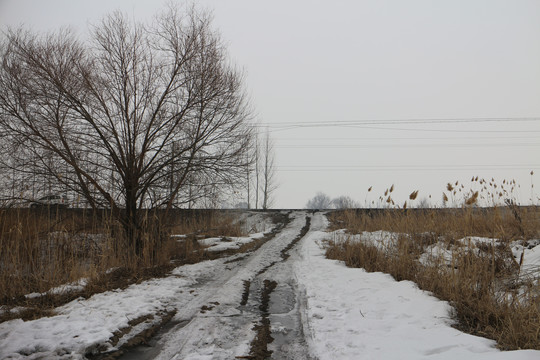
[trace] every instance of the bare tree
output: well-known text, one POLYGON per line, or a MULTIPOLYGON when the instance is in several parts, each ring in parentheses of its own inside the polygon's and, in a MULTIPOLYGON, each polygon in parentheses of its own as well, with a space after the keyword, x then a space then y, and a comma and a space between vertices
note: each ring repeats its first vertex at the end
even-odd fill
POLYGON ((254 161, 255 170, 254 168, 255 182, 255 209, 258 209, 259 203, 259 190, 260 168, 260 155, 259 138, 259 134, 257 134, 254 138, 255 142, 254 151, 254 161))
POLYGON ((184 11, 171 7, 148 25, 129 22, 120 12, 109 15, 92 30, 91 41, 83 43, 66 30, 42 36, 21 30, 7 30, 1 56, 0 81, 0 130, 9 143, 9 159, 3 165, 20 172, 22 176, 37 174, 54 179, 54 184, 81 196, 94 208, 107 207, 122 225, 131 253, 138 257, 142 255, 142 238, 147 230, 141 208, 170 208, 193 201, 221 186, 233 186, 242 181, 246 163, 244 150, 251 138, 249 125, 250 110, 244 94, 242 76, 227 60, 224 47, 218 35, 211 30, 209 16, 192 9, 184 11), (29 166, 28 159, 35 159, 29 166))
POLYGON ((271 207, 273 200, 272 195, 277 186, 275 176, 275 168, 274 163, 275 159, 274 154, 274 146, 268 130, 264 139, 262 151, 262 184, 261 189, 263 202, 261 207, 265 210, 271 207))
POLYGON ((429 199, 425 197, 423 197, 419 202, 416 207, 419 208, 423 209, 427 209, 431 208, 431 203, 429 199))
POLYGON ((258 210, 259 206, 263 209, 267 209, 271 207, 273 202, 273 192, 277 189, 275 162, 274 148, 274 144, 269 132, 266 132, 261 141, 261 134, 257 131, 253 136, 253 141, 248 153, 249 164, 246 171, 247 185, 247 196, 249 208, 251 206, 251 200, 254 199, 254 208, 258 210))
POLYGON ((314 197, 307 202, 306 207, 308 209, 330 209, 332 206, 332 202, 331 198, 327 195, 321 192, 318 192, 314 197))
POLYGON ((247 202, 246 200, 247 209, 250 209, 251 207, 251 180, 252 167, 249 163, 251 159, 250 158, 250 152, 247 152, 246 155, 248 164, 246 167, 246 177, 247 197, 247 202))
POLYGON ((340 196, 332 200, 332 204, 333 208, 338 209, 345 209, 358 208, 359 204, 349 196, 340 196))

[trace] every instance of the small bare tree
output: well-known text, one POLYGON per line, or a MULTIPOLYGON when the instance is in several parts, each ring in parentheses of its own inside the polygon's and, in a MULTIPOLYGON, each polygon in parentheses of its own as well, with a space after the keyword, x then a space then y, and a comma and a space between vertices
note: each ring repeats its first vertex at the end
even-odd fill
POLYGON ((262 208, 265 210, 272 206, 273 199, 272 195, 276 188, 277 187, 275 175, 275 167, 274 146, 268 130, 264 139, 262 150, 262 187, 261 185, 263 203, 262 204, 262 208))
POLYGON ((22 178, 37 175, 53 179, 53 185, 67 189, 85 199, 92 208, 107 207, 122 226, 129 250, 136 257, 141 257, 147 224, 140 209, 170 208, 193 201, 209 193, 215 194, 215 187, 238 185, 246 165, 244 148, 250 143, 250 110, 244 94, 242 75, 227 61, 225 49, 218 35, 211 30, 209 16, 192 9, 184 11, 171 7, 148 25, 130 22, 121 13, 113 13, 93 28, 90 42, 81 42, 66 30, 44 36, 21 30, 7 30, 0 60, 0 128, 9 153, 2 154, 3 165, 18 172, 22 178))
POLYGON ((249 163, 246 171, 247 185, 247 191, 248 207, 251 208, 251 200, 254 199, 254 209, 267 209, 271 207, 273 202, 273 194, 277 187, 276 176, 275 161, 274 144, 269 132, 267 131, 261 141, 261 134, 257 131, 253 136, 253 142, 249 148, 248 155, 249 163))
POLYGON ((308 201, 305 207, 308 209, 330 209, 332 206, 332 201, 330 197, 324 193, 322 192, 318 192, 313 198, 308 201))
POLYGON ((357 202, 349 196, 340 196, 338 197, 333 199, 331 203, 332 203, 333 208, 338 209, 347 209, 358 208, 359 206, 358 202, 357 202))
POLYGON ((260 169, 260 159, 259 134, 258 134, 254 137, 255 143, 253 153, 254 160, 253 161, 255 167, 254 171, 255 181, 255 209, 259 209, 259 191, 260 169))

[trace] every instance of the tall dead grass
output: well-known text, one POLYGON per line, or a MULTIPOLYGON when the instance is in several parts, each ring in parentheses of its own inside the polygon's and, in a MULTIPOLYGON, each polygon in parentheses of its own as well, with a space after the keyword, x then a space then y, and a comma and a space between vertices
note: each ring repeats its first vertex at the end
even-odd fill
POLYGON ((483 208, 452 208, 430 209, 354 209, 341 212, 336 212, 330 215, 334 228, 345 227, 352 232, 384 230, 405 233, 428 233, 438 234, 457 239, 467 236, 479 236, 496 238, 505 241, 520 239, 540 238, 539 215, 538 207, 519 207, 512 205, 503 207, 483 208))
MULTIPOLYGON (((40 317, 48 309, 70 300, 74 296, 89 296, 94 293, 117 287, 123 287, 146 278, 163 275, 176 265, 183 263, 193 263, 204 259, 204 249, 198 246, 195 235, 180 242, 170 234, 195 234, 212 233, 224 236, 240 236, 244 230, 232 217, 213 211, 187 211, 171 214, 168 219, 154 219, 158 225, 144 236, 143 260, 127 258, 126 243, 121 237, 119 226, 108 216, 106 211, 98 213, 76 209, 1 209, 0 214, 0 306, 27 306, 31 311, 22 318, 40 317), (60 290, 49 291, 59 286, 76 282, 85 278, 86 287, 70 295, 60 290)), ((0 321, 19 316, 0 311, 0 321)))
POLYGON ((450 302, 456 311, 457 327, 468 332, 496 340, 500 349, 540 349, 540 283, 538 277, 525 279, 519 277, 520 265, 513 257, 509 245, 511 240, 526 240, 540 237, 540 210, 536 207, 518 208, 512 205, 486 209, 474 208, 448 209, 420 209, 352 210, 332 213, 330 217, 334 228, 346 228, 351 233, 357 234, 366 231, 386 230, 399 234, 396 240, 384 246, 376 246, 368 242, 352 241, 346 237, 330 241, 326 254, 329 258, 343 260, 350 267, 361 267, 371 272, 379 271, 391 274, 398 280, 412 280, 421 288, 431 292, 439 298, 450 302), (430 262, 420 261, 420 256, 435 243, 451 252, 451 258, 436 255, 430 262), (468 236, 480 236, 500 239, 495 244, 465 244, 458 240, 468 236))

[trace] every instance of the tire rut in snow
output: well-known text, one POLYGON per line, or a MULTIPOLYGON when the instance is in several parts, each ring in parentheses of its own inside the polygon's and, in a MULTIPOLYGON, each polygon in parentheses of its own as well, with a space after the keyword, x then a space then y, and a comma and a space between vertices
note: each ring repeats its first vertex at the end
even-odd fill
MULTIPOLYGON (((281 261, 285 261, 290 257, 289 252, 294 246, 296 244, 302 239, 309 230, 311 221, 311 218, 308 216, 306 216, 306 223, 302 228, 299 234, 284 248, 280 251, 281 257, 281 261)), ((279 262, 279 260, 277 260, 260 270, 256 275, 259 276, 266 272, 269 269, 279 262)))
MULTIPOLYGON (((260 298, 261 304, 259 307, 261 314, 261 320, 253 329, 256 333, 254 340, 251 343, 250 353, 248 356, 238 357, 236 358, 262 360, 270 358, 274 351, 268 349, 268 345, 275 340, 272 336, 270 307, 271 293, 279 286, 275 280, 264 280, 260 298)), ((286 261, 290 256, 289 251, 306 235, 310 228, 311 221, 311 217, 306 216, 305 221, 306 221, 299 234, 284 248, 280 252, 281 259, 273 262, 259 271, 255 276, 259 277, 278 263, 286 261)), ((246 305, 248 299, 251 282, 244 280, 244 291, 242 301, 242 305, 246 305)), ((299 334, 303 337, 303 333, 299 334)))
POLYGON ((272 325, 272 334, 273 341, 270 348, 273 352, 274 358, 284 360, 289 359, 294 360, 298 359, 309 360, 315 359, 309 354, 309 348, 304 329, 306 320, 304 316, 305 302, 305 297, 298 289, 297 283, 293 280, 281 284, 281 282, 272 294, 269 311, 270 313, 270 321, 272 325))
POLYGON ((89 350, 85 355, 86 358, 92 360, 114 360, 119 359, 131 350, 141 345, 146 345, 151 338, 170 321, 176 313, 176 310, 161 312, 158 316, 150 315, 146 315, 136 319, 129 321, 129 326, 114 333, 110 339, 108 344, 114 348, 117 346, 118 350, 108 351, 107 346, 103 344, 94 349, 89 350), (148 323, 149 325, 142 330, 134 334, 131 334, 138 324, 148 323), (120 343, 126 336, 127 338, 120 344, 120 343))
POLYGON ((273 341, 271 334, 269 307, 270 299, 270 295, 277 286, 277 282, 269 280, 264 280, 264 286, 261 295, 261 305, 258 307, 261 312, 261 320, 253 329, 256 333, 255 339, 251 343, 250 355, 243 358, 258 360, 268 359, 271 355, 272 351, 268 349, 268 344, 273 341))
POLYGON ((306 222, 299 235, 281 251, 281 255, 283 260, 287 260, 290 257, 289 252, 307 233, 309 231, 311 222, 311 217, 307 216, 306 217, 306 222))
POLYGON ((245 306, 247 303, 249 297, 249 293, 251 284, 251 281, 247 280, 244 280, 243 283, 244 291, 242 295, 242 299, 240 304, 241 306, 245 306))

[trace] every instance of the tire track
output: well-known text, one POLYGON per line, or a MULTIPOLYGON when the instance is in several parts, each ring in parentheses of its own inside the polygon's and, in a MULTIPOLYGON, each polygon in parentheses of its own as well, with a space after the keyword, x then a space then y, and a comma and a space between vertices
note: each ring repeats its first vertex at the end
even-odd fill
MULTIPOLYGON (((273 332, 271 319, 277 316, 269 311, 273 308, 275 312, 282 308, 289 308, 292 303, 292 309, 287 310, 289 312, 298 307, 296 305, 297 301, 296 296, 291 296, 296 294, 296 286, 290 286, 291 279, 287 279, 287 281, 280 284, 270 275, 269 276, 272 280, 266 279, 262 282, 262 286, 260 298, 261 305, 259 307, 261 318, 259 322, 253 329, 256 333, 254 340, 251 342, 250 355, 238 358, 261 360, 271 358, 274 351, 269 349, 269 345, 277 338, 280 344, 279 348, 282 348, 290 343, 298 344, 298 348, 295 353, 301 352, 307 355, 307 350, 302 348, 301 344, 305 344, 302 331, 295 331, 294 336, 300 335, 301 339, 283 336, 280 332, 273 332), (276 297, 274 292, 278 287, 281 293, 276 297), (289 289, 284 294, 283 289, 289 289)), ((261 276, 278 265, 283 263, 290 258, 290 252, 299 241, 306 235, 310 228, 311 216, 306 216, 304 225, 301 229, 299 234, 280 251, 280 258, 274 261, 259 271, 256 275, 258 287, 261 288, 261 276)), ((302 329, 301 324, 294 320, 289 326, 296 329, 302 329)), ((290 277, 292 272, 286 272, 290 277)), ((282 353, 277 358, 282 359, 282 353)), ((298 320, 299 316, 294 319, 298 320)), ((290 335, 294 335, 291 331, 290 335)))
POLYGON ((212 271, 204 273, 198 285, 194 287, 198 295, 190 307, 199 311, 183 311, 189 309, 180 309, 176 319, 189 319, 188 323, 168 334, 164 340, 163 350, 156 359, 180 359, 191 356, 218 359, 244 358, 251 359, 265 359, 271 357, 271 351, 268 346, 272 335, 271 313, 272 293, 279 285, 279 281, 265 274, 276 265, 287 260, 289 252, 310 228, 305 212, 296 212, 291 214, 292 220, 271 240, 239 261, 218 266, 212 271), (220 304, 211 307, 206 306, 204 313, 200 313, 201 306, 214 303, 220 304))

